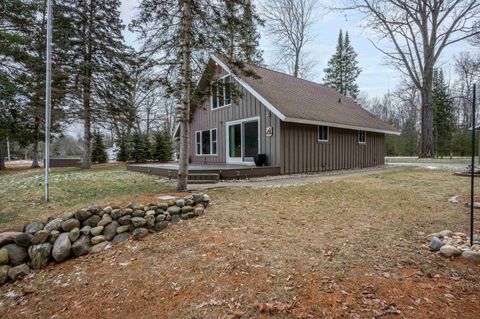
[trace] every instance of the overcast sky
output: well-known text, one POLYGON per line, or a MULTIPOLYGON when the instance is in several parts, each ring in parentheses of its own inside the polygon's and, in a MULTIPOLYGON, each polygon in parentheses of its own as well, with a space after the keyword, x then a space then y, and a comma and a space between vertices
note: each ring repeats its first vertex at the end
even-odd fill
MULTIPOLYGON (((371 44, 370 40, 377 42, 374 34, 367 30, 363 30, 360 26, 361 16, 353 14, 347 16, 336 12, 327 13, 325 7, 328 1, 339 1, 337 0, 319 0, 318 13, 319 18, 311 30, 315 40, 310 42, 306 49, 316 64, 314 71, 316 82, 321 82, 323 75, 323 71, 330 57, 334 53, 340 29, 349 32, 352 44, 358 55, 358 60, 362 70, 358 80, 360 90, 367 93, 370 97, 381 96, 389 91, 393 91, 400 78, 400 73, 386 64, 384 55, 371 44)), ((450 63, 458 52, 472 49, 465 41, 452 46, 445 50, 439 65, 443 67, 447 77, 454 74, 450 63)), ((275 61, 276 53, 269 36, 265 30, 261 30, 260 49, 264 50, 264 58, 267 65, 275 61)), ((135 15, 135 8, 139 0, 122 0, 121 14, 124 24, 128 24, 135 15)), ((135 40, 135 35, 126 30, 124 34, 127 42, 130 46, 139 47, 135 40)))

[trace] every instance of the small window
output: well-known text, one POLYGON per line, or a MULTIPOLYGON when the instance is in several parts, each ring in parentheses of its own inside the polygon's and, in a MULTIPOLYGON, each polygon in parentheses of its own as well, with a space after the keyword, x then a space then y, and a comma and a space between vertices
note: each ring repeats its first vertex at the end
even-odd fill
POLYGON ((196 155, 217 155, 217 129, 212 129, 208 130, 200 131, 196 132, 196 155))
POLYGON ((211 88, 212 109, 216 109, 222 107, 227 106, 231 104, 231 90, 232 84, 231 77, 232 76, 228 75, 223 77, 212 83, 211 88))
POLYGON ((318 141, 324 142, 328 142, 329 138, 329 127, 327 126, 318 126, 318 141))
POLYGON ((358 130, 358 143, 363 144, 367 143, 366 142, 366 132, 364 130, 360 130, 359 132, 358 130))

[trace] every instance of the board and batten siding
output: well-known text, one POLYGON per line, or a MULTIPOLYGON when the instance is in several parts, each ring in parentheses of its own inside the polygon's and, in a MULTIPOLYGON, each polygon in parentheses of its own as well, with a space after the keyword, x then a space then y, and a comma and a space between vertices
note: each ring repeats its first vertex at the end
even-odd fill
POLYGON ((383 133, 366 132, 366 144, 358 144, 358 131, 339 128, 329 127, 329 142, 324 142, 318 141, 318 126, 305 124, 281 122, 281 174, 303 173, 324 171, 372 167, 384 164, 385 145, 383 133))
POLYGON ((259 117, 259 152, 267 155, 268 165, 280 165, 280 120, 276 115, 271 112, 256 98, 242 86, 236 83, 237 90, 241 93, 239 97, 228 106, 218 108, 214 110, 211 109, 211 98, 209 97, 193 111, 190 127, 190 158, 192 163, 226 163, 226 122, 245 119, 255 117, 259 117), (195 133, 199 131, 217 128, 217 155, 196 155, 196 148, 195 133), (266 127, 273 127, 273 136, 267 138, 266 133, 266 127))

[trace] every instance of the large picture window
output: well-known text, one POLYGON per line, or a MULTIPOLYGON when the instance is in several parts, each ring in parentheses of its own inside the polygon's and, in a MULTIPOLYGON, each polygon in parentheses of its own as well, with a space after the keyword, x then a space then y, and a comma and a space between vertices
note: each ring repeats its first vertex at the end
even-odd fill
POLYGON ((211 130, 197 131, 196 134, 196 155, 217 155, 217 129, 209 129, 211 130))
POLYGON ((329 138, 329 127, 327 126, 320 126, 322 125, 318 126, 318 141, 324 142, 328 142, 329 138))
POLYGON ((211 89, 212 109, 218 109, 216 108, 227 106, 231 104, 231 87, 232 83, 231 76, 227 75, 219 79, 211 85, 211 89))
POLYGON ((366 142, 366 131, 362 130, 358 131, 358 143, 363 144, 367 143, 366 142))

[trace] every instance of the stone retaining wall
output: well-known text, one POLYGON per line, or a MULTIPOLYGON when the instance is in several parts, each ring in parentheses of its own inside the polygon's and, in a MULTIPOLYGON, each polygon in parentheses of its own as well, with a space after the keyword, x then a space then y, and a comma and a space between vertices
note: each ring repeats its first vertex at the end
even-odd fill
POLYGON ((62 262, 69 258, 82 256, 88 253, 97 253, 109 248, 113 245, 121 243, 130 238, 137 240, 152 232, 162 231, 171 223, 177 223, 182 219, 188 219, 202 215, 210 200, 208 196, 200 193, 196 193, 183 198, 145 205, 131 204, 125 207, 103 207, 96 205, 73 212, 65 212, 62 218, 49 218, 45 224, 41 222, 33 222, 25 226, 22 232, 8 232, 0 233, 0 285, 12 280, 16 280, 25 276, 30 273, 32 269, 40 269, 45 267, 51 262, 62 262))

